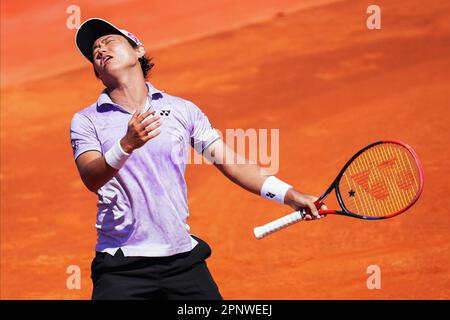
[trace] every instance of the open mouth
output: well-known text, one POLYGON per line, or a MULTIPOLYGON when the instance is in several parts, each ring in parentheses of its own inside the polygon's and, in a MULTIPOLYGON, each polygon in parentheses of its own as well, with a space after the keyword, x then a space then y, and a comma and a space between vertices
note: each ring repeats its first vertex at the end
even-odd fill
POLYGON ((103 59, 103 65, 105 65, 111 58, 112 60, 112 56, 108 55, 106 55, 103 59))

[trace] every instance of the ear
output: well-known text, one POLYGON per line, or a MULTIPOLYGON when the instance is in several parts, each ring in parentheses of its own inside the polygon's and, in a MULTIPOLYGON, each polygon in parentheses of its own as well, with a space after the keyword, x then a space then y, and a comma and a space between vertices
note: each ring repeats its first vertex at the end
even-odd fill
POLYGON ((142 46, 139 46, 135 49, 137 53, 138 58, 142 58, 145 54, 146 52, 145 47, 141 45, 142 46))

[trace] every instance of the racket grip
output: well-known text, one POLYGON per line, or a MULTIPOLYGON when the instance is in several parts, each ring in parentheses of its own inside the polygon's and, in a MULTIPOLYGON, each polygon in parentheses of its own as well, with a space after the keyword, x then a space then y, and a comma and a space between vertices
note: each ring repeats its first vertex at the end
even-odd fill
POLYGON ((253 231, 256 238, 261 239, 266 236, 274 232, 284 228, 292 224, 296 223, 300 221, 304 218, 305 213, 306 209, 302 209, 282 217, 264 225, 259 227, 255 227, 253 231))

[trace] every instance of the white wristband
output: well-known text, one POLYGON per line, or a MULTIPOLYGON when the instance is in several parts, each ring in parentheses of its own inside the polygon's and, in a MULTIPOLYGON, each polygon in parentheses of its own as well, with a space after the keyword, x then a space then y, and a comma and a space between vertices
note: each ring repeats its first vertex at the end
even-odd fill
POLYGON ((287 192, 292 186, 280 180, 274 176, 270 176, 265 180, 261 189, 261 196, 265 198, 279 203, 284 204, 284 199, 287 192))
POLYGON ((113 146, 112 148, 108 150, 105 154, 105 159, 106 163, 110 165, 112 167, 118 170, 122 167, 126 160, 129 158, 130 154, 126 153, 122 148, 120 144, 120 138, 113 146))

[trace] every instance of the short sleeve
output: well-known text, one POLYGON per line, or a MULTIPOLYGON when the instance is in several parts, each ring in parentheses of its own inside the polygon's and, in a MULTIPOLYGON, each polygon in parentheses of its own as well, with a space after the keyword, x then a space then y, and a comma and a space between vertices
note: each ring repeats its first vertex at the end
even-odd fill
POLYGON ((191 121, 191 144, 195 150, 199 153, 203 153, 204 150, 216 140, 220 139, 220 137, 216 130, 213 128, 209 120, 205 114, 194 104, 192 102, 188 102, 188 107, 189 117, 191 121))
POLYGON ((71 123, 70 134, 71 144, 73 152, 74 158, 76 160, 78 156, 87 151, 94 150, 101 152, 101 145, 97 137, 95 129, 92 122, 85 116, 76 112, 72 119, 71 123))

